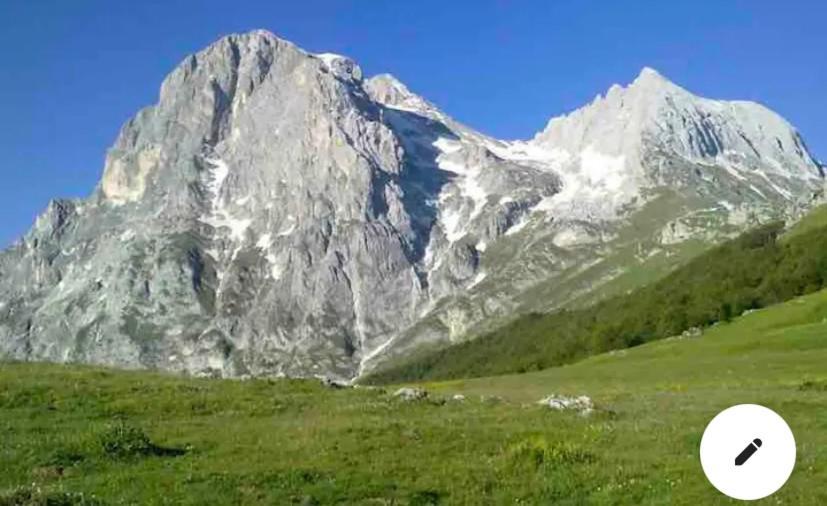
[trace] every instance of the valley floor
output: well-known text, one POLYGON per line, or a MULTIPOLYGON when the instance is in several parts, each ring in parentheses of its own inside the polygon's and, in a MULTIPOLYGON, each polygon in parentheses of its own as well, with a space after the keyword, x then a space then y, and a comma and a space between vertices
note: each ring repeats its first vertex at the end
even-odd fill
POLYGON ((391 396, 394 389, 330 389, 311 381, 268 380, 234 381, 181 378, 160 374, 38 364, 3 364, 0 369, 0 504, 414 504, 733 504, 708 485, 699 465, 698 447, 705 425, 717 412, 733 404, 758 403, 774 409, 788 421, 798 442, 798 463, 787 485, 764 503, 827 504, 827 294, 827 290, 709 328, 702 337, 669 339, 588 359, 576 364, 529 374, 427 384, 429 399, 406 402, 391 396), (588 416, 545 409, 535 402, 552 393, 591 396, 598 410, 588 416), (457 393, 467 396, 465 401, 450 400, 457 393))

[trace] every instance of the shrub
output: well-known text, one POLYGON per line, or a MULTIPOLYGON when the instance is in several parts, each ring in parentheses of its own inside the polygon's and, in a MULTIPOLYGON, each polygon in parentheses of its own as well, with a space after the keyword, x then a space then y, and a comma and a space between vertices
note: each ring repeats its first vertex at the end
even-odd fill
POLYGON ((99 443, 104 454, 112 458, 123 459, 128 458, 149 456, 157 453, 157 447, 151 443, 150 439, 141 429, 123 422, 119 422, 111 425, 99 436, 99 443))

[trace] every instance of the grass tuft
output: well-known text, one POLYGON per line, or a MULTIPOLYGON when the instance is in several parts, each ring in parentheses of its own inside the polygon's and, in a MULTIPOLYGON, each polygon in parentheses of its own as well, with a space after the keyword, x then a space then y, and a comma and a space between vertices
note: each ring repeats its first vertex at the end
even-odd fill
POLYGON ((523 440, 511 446, 507 451, 508 459, 517 467, 527 466, 536 469, 540 469, 547 466, 556 467, 560 466, 569 467, 581 464, 590 464, 597 460, 595 455, 569 442, 551 442, 542 437, 523 440))

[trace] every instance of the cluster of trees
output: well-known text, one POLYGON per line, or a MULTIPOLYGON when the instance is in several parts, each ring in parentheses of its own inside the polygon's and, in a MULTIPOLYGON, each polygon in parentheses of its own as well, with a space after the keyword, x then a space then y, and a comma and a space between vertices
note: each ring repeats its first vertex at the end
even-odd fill
POLYGON ((376 373, 367 379, 371 383, 384 383, 428 379, 450 379, 532 371, 572 362, 593 354, 629 347, 679 334, 690 328, 707 326, 736 317, 748 310, 761 308, 827 287, 827 226, 810 229, 802 233, 781 236, 785 224, 777 222, 752 230, 697 257, 657 282, 621 296, 602 301, 589 308, 523 316, 502 328, 474 340, 424 354, 376 373))

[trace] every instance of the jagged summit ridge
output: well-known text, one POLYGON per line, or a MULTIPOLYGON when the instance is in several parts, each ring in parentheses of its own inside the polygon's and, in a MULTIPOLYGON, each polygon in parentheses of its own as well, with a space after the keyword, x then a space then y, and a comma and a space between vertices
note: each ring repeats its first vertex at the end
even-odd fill
POLYGON ((566 161, 562 171, 583 177, 585 186, 605 186, 613 201, 608 212, 609 216, 623 204, 638 196, 641 188, 673 183, 685 175, 668 171, 651 161, 664 155, 699 165, 713 165, 726 170, 730 176, 742 182, 749 180, 757 193, 764 198, 795 199, 806 186, 818 185, 823 175, 797 131, 785 120, 760 104, 742 101, 716 101, 695 96, 652 69, 646 67, 628 87, 613 85, 604 96, 598 96, 591 104, 566 115, 552 118, 544 130, 530 142, 537 147, 558 152, 558 157, 566 161), (594 171, 595 159, 603 169, 594 171))
POLYGON ((388 74, 365 79, 357 63, 342 55, 310 53, 264 30, 225 37, 184 61, 163 81, 158 101, 126 123, 108 154, 99 187, 89 199, 53 202, 22 241, 0 255, 0 355, 27 360, 74 361, 222 376, 268 375, 353 377, 424 343, 456 341, 519 311, 549 309, 581 293, 564 287, 583 272, 601 272, 588 286, 599 286, 620 273, 611 256, 632 247, 636 258, 657 257, 688 237, 711 242, 761 219, 788 215, 791 203, 806 199, 822 185, 822 174, 794 129, 772 112, 753 104, 702 100, 646 68, 629 87, 615 86, 588 106, 552 121, 534 140, 502 142, 457 122, 388 74), (617 242, 628 222, 650 202, 667 193, 680 197, 681 205, 655 220, 656 226, 630 243, 617 242), (698 212, 708 218, 699 226, 698 212))
POLYGON ((612 86, 605 96, 598 96, 592 104, 566 115, 552 118, 546 128, 535 137, 534 142, 560 149, 576 149, 588 144, 599 143, 599 147, 608 154, 617 155, 639 148, 643 141, 655 141, 688 157, 713 157, 726 154, 727 149, 746 151, 756 156, 776 155, 784 162, 791 162, 800 167, 812 168, 814 161, 804 146, 798 133, 787 121, 760 104, 744 101, 718 101, 698 97, 671 82, 653 69, 645 68, 628 87, 612 86))

